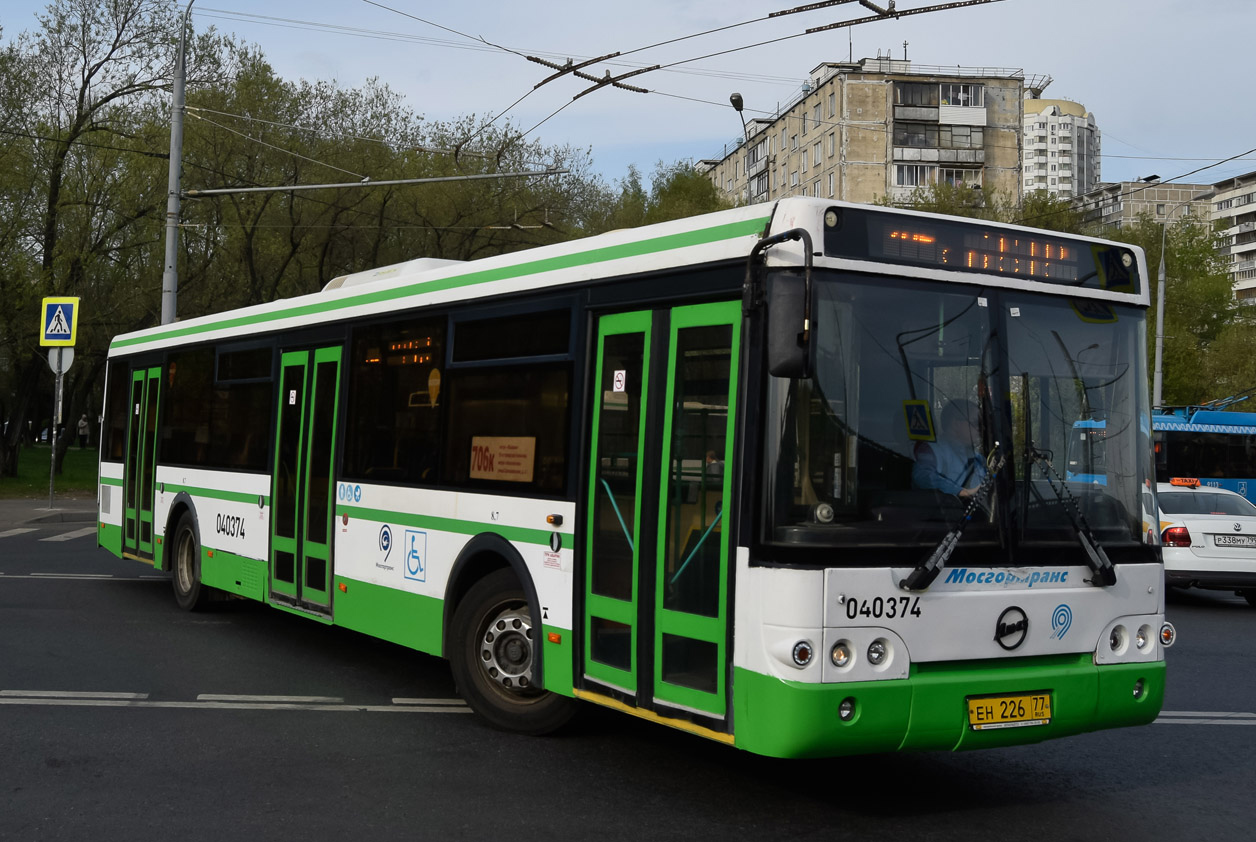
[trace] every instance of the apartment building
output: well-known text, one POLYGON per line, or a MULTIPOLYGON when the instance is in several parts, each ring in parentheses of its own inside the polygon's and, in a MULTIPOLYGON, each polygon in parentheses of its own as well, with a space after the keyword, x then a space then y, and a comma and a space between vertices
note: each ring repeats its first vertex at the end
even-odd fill
MULTIPOLYGON (((910 61, 879 58, 821 64, 813 70, 799 95, 769 116, 748 121, 745 137, 725 146, 719 157, 701 161, 699 166, 726 195, 741 203, 761 202, 795 194, 869 203, 888 197, 894 202, 906 201, 915 189, 938 183, 963 184, 1019 198, 1021 187, 1021 142, 1024 77, 1021 70, 913 65, 910 61)), ((754 102, 745 103, 753 114, 754 102)))
POLYGON ((1236 298, 1242 303, 1256 305, 1256 171, 1215 183, 1212 207, 1213 219, 1224 225, 1222 250, 1236 298))
POLYGON ((1213 186, 1205 184, 1165 183, 1137 181, 1102 183, 1074 200, 1074 205, 1082 209, 1086 223, 1116 231, 1145 214, 1158 223, 1178 219, 1187 214, 1207 218, 1211 207, 1205 194, 1211 193, 1213 186))
POLYGON ((1083 194, 1100 186, 1101 135, 1093 115, 1079 103, 1058 99, 1027 98, 1024 103, 1023 129, 1024 161, 1023 192, 1044 191, 1053 197, 1069 198, 1083 194))

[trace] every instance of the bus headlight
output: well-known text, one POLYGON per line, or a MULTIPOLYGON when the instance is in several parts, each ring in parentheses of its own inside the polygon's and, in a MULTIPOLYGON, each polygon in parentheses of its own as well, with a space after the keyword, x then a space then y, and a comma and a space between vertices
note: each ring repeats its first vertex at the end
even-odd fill
POLYGON ((849 642, 844 640, 840 640, 832 648, 830 657, 834 666, 840 668, 844 668, 851 664, 853 659, 853 652, 849 642))
POLYGON ((870 644, 867 653, 868 662, 874 666, 879 666, 885 662, 889 652, 887 644, 885 640, 879 638, 870 644))

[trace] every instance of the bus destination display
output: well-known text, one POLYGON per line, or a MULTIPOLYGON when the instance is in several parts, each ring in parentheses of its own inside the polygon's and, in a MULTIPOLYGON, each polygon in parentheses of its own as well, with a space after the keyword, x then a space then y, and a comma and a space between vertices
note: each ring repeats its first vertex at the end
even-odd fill
POLYGON ((891 213, 850 209, 832 209, 825 214, 825 252, 827 256, 882 261, 897 264, 1010 277, 1078 287, 1098 288, 1116 292, 1138 293, 1140 287, 1134 254, 1128 249, 1037 232, 998 229, 978 221, 920 219, 891 213))

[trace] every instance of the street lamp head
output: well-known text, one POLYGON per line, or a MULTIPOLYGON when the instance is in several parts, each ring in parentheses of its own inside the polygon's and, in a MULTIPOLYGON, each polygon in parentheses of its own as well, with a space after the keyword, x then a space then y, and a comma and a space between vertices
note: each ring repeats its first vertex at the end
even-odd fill
POLYGON ((742 112, 744 107, 744 102, 740 93, 735 92, 730 95, 730 102, 737 112, 742 112))

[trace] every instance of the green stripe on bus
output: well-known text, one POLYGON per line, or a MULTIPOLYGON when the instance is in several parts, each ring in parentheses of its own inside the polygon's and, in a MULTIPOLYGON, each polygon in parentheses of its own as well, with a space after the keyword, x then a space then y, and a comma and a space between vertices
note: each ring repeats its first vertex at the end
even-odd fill
POLYGON ((119 487, 123 486, 124 482, 122 477, 117 478, 100 476, 99 480, 102 485, 116 486, 119 487))
POLYGON ((270 504, 270 498, 265 495, 252 494, 245 492, 240 492, 164 483, 163 486, 165 491, 171 493, 186 493, 194 497, 204 497, 231 502, 236 502, 257 504, 260 498, 263 506, 270 504))
MULTIPOLYGON (((521 543, 548 545, 553 532, 548 530, 506 526, 498 523, 475 521, 468 521, 415 514, 340 505, 336 510, 336 516, 346 516, 380 522, 467 535, 476 535, 487 532, 495 533, 510 541, 521 543)), ((572 547, 573 533, 560 533, 563 537, 565 546, 572 547)))
POLYGON ((176 327, 156 335, 148 335, 122 340, 115 339, 109 348, 116 349, 238 327, 257 325, 276 320, 316 315, 353 307, 395 300, 416 294, 442 291, 631 257, 706 244, 761 233, 769 220, 767 216, 709 228, 548 258, 526 263, 490 269, 435 281, 419 282, 342 299, 310 303, 272 312, 224 319, 211 324, 176 327))

